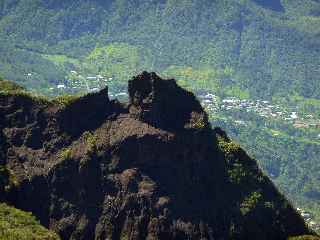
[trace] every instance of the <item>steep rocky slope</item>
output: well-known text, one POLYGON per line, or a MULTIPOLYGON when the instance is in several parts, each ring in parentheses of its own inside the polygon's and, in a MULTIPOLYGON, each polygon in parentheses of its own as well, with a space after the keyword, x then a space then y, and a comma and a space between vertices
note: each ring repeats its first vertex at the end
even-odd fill
POLYGON ((212 129, 208 122, 207 115, 194 95, 179 87, 174 80, 163 80, 154 74, 145 72, 129 81, 130 103, 124 104, 108 99, 107 88, 99 92, 68 101, 51 101, 31 96, 21 91, 1 91, 0 96, 0 124, 1 128, 0 163, 2 167, 0 187, 0 198, 21 209, 30 211, 39 218, 42 224, 59 233, 62 239, 242 239, 286 239, 290 236, 296 236, 310 233, 303 221, 290 204, 277 190, 269 179, 261 172, 255 160, 251 159, 239 146, 230 141, 222 129, 212 129))

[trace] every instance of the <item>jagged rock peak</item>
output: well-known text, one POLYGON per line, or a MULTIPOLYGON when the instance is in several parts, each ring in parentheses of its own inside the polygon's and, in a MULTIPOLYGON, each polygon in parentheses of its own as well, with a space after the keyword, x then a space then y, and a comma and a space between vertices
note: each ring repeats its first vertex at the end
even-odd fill
POLYGON ((59 121, 62 129, 72 135, 78 136, 83 132, 87 130, 91 130, 96 128, 104 122, 106 118, 110 115, 115 111, 114 106, 110 101, 108 95, 108 88, 106 87, 99 92, 95 93, 88 94, 79 98, 72 102, 66 107, 62 110, 59 116, 59 121))
POLYGON ((164 80, 162 79, 154 73, 143 72, 143 73, 135 77, 129 81, 128 88, 130 99, 130 105, 129 110, 131 115, 158 128, 174 131, 186 129, 196 129, 209 127, 208 118, 200 103, 192 93, 178 86, 174 79, 164 80))

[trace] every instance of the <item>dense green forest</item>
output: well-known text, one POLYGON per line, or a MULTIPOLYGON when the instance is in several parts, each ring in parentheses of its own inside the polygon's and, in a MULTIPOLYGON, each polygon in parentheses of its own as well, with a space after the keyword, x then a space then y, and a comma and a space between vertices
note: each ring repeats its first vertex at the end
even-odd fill
MULTIPOLYGON (((87 89, 77 89, 71 93, 87 91, 89 87, 86 81, 88 76, 102 76, 108 80, 108 85, 122 89, 131 76, 143 70, 156 71, 162 76, 176 78, 181 85, 196 92, 210 91, 222 98, 233 96, 242 99, 264 99, 282 105, 295 106, 306 115, 311 114, 320 119, 320 2, 316 0, 178 0, 114 0, 110 1, 96 0, 89 1, 79 0, 1 0, 0 5, 0 73, 6 79, 14 80, 29 90, 48 95, 55 95, 64 92, 55 90, 58 84, 78 84, 87 85, 87 89)), ((296 203, 317 213, 320 220, 319 157, 319 141, 311 140, 309 135, 320 134, 319 128, 302 131, 277 123, 266 125, 257 118, 250 116, 247 127, 234 126, 225 113, 220 114, 212 122, 227 129, 230 134, 253 155, 259 160, 262 167, 268 174, 272 174, 274 182, 296 203), (278 131, 279 137, 274 139, 274 131, 278 131)))
POLYGON ((0 5, 0 48, 1 56, 0 71, 6 77, 17 81, 31 88, 39 89, 66 79, 70 69, 79 67, 84 71, 113 74, 121 80, 143 69, 170 73, 173 77, 186 69, 191 73, 189 85, 201 80, 210 86, 224 87, 237 84, 241 89, 248 90, 252 97, 264 97, 268 98, 291 95, 312 98, 319 98, 320 84, 318 80, 320 60, 319 56, 320 42, 320 2, 312 0, 279 1, 240 0, 202 1, 185 0, 177 1, 125 1, 121 0, 105 1, 52 1, 30 0, 21 1, 3 0, 0 5), (205 79, 201 78, 203 74, 207 74, 208 69, 216 73, 205 79), (101 58, 105 51, 110 53, 101 58), (76 64, 78 59, 82 64, 76 64), (229 74, 216 74, 224 72, 229 74), (28 73, 34 74, 28 77, 28 73))

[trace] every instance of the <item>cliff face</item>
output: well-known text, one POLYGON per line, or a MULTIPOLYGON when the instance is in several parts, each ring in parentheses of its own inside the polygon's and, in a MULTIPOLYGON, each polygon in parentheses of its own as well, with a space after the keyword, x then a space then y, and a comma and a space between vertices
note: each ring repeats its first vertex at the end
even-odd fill
POLYGON ((145 72, 129 81, 130 102, 126 104, 108 100, 107 88, 98 93, 85 96, 65 105, 34 98, 24 94, 10 93, 0 93, 0 123, 1 129, 0 164, 6 168, 6 181, 0 183, 1 198, 21 209, 31 211, 40 219, 42 224, 59 233, 62 239, 234 239, 285 239, 289 236, 295 236, 309 233, 303 221, 288 202, 277 190, 271 182, 259 169, 255 160, 251 159, 239 146, 231 142, 221 129, 212 129, 208 121, 207 115, 193 94, 177 86, 174 80, 163 80, 154 74, 145 72), (10 183, 9 179, 14 179, 14 183, 10 183))

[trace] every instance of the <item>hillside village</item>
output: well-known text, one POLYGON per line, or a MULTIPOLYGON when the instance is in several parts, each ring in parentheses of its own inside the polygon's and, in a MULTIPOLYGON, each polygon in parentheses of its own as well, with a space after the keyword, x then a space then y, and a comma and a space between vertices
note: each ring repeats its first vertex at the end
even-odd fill
MULTIPOLYGON (((311 114, 305 115, 299 113, 297 109, 291 109, 275 104, 273 104, 269 101, 262 100, 238 99, 234 97, 230 97, 220 100, 218 96, 210 93, 205 94, 198 95, 198 96, 204 106, 210 114, 215 114, 219 112, 240 112, 243 114, 248 113, 252 113, 257 115, 261 117, 266 120, 281 121, 284 123, 291 125, 295 128, 299 129, 308 128, 314 128, 319 129, 319 133, 318 137, 320 138, 320 120, 316 116, 311 114)), ((246 122, 240 119, 234 121, 240 125, 246 125, 246 122)))
POLYGON ((59 90, 57 91, 61 93, 67 92, 69 93, 84 92, 94 92, 98 91, 107 85, 107 83, 113 80, 113 78, 111 77, 107 77, 100 75, 89 75, 85 76, 78 72, 73 70, 72 72, 71 70, 68 76, 68 80, 62 83, 60 83, 55 87, 51 87, 50 90, 53 91, 59 90))
POLYGON ((313 218, 313 217, 312 213, 306 211, 300 208, 296 208, 297 211, 302 217, 305 221, 309 227, 315 231, 320 231, 320 223, 316 222, 313 218))

